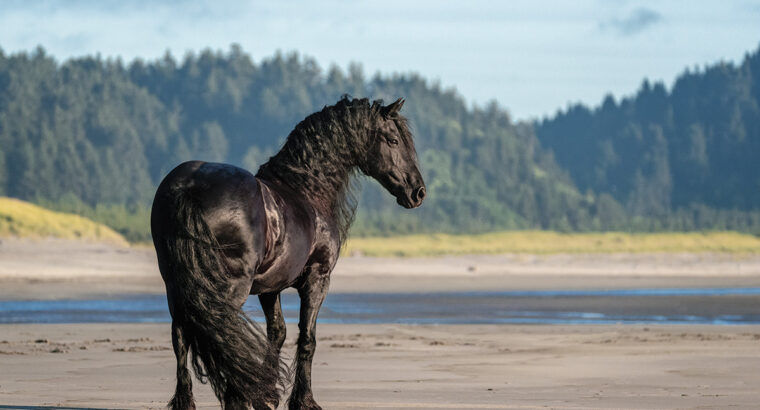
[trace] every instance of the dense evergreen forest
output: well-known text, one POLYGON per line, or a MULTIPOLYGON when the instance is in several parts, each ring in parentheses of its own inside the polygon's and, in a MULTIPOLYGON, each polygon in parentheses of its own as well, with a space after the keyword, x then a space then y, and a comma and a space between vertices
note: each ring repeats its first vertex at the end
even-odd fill
POLYGON ((626 224, 630 228, 652 230, 732 229, 758 232, 760 224, 760 101, 760 49, 745 57, 740 65, 721 63, 701 69, 688 70, 679 76, 670 90, 660 83, 644 82, 636 94, 619 102, 608 96, 598 108, 575 105, 536 125, 536 133, 543 147, 552 151, 555 159, 569 174, 579 190, 623 205, 628 217, 626 224))
POLYGON ((168 55, 156 61, 124 61, 87 57, 58 62, 39 48, 33 52, 7 55, 0 51, 0 194, 29 200, 57 209, 76 212, 111 225, 132 240, 149 240, 147 217, 154 188, 167 171, 186 159, 230 162, 253 171, 277 150, 294 125, 310 113, 336 102, 344 94, 388 101, 405 96, 404 114, 410 119, 429 193, 423 208, 411 211, 402 209, 375 183, 360 177, 363 187, 354 235, 417 232, 466 232, 534 228, 584 231, 589 230, 734 229, 757 232, 760 227, 760 170, 755 160, 760 142, 760 51, 749 57, 740 67, 723 64, 681 76, 670 93, 661 84, 645 84, 636 96, 618 103, 609 98, 596 110, 577 105, 537 124, 512 122, 506 110, 494 103, 484 107, 468 107, 461 95, 414 74, 366 77, 360 66, 320 68, 314 60, 293 54, 280 54, 255 62, 236 45, 224 52, 205 51, 178 59, 168 55))

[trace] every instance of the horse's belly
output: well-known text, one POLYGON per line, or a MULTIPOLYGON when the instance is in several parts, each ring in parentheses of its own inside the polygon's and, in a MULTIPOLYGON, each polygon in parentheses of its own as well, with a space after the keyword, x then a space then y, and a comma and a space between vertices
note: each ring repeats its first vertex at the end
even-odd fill
POLYGON ((283 265, 274 265, 265 271, 254 274, 250 294, 256 294, 278 292, 293 285, 296 282, 304 268, 306 260, 303 260, 301 264, 296 264, 291 261, 287 261, 283 260, 283 265))
POLYGON ((276 258, 268 265, 263 265, 254 273, 251 294, 257 294, 274 292, 278 292, 293 285, 299 278, 304 269, 309 256, 310 244, 304 240, 295 240, 290 242, 287 246, 280 247, 276 258))

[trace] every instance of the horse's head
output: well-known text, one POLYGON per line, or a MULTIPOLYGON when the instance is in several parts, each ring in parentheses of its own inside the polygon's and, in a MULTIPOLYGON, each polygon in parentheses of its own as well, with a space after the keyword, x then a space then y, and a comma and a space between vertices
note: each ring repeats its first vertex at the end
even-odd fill
POLYGON ((412 136, 408 129, 406 119, 398 113, 405 102, 402 98, 387 106, 377 106, 378 114, 371 125, 365 163, 360 165, 361 170, 367 175, 375 179, 397 199, 397 203, 407 208, 415 208, 420 206, 425 196, 425 185, 417 164, 417 158, 412 136))

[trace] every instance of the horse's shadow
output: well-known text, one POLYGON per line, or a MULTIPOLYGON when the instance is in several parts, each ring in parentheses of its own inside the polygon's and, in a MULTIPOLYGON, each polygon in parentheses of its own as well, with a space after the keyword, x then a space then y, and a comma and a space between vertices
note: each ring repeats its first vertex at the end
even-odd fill
POLYGON ((52 409, 59 410, 117 410, 115 409, 96 408, 82 407, 53 406, 38 406, 16 405, 0 405, 0 410, 54 410, 52 409))

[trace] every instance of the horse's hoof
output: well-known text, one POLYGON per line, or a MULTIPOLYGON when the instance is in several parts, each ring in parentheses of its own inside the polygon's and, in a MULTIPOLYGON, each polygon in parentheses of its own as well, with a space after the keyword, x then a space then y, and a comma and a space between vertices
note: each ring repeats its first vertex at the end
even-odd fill
POLYGON ((312 397, 308 397, 301 400, 296 400, 298 401, 291 400, 288 405, 289 410, 322 410, 321 406, 316 403, 312 397))
POLYGON ((279 405, 279 399, 274 398, 269 400, 265 399, 252 403, 254 410, 276 410, 279 405))
POLYGON ((305 404, 301 406, 292 406, 294 405, 289 406, 289 410, 322 410, 321 406, 320 406, 315 403, 311 403, 313 404, 307 405, 305 404))
POLYGON ((177 406, 170 403, 167 407, 171 410, 196 410, 195 404, 194 403, 190 403, 183 406, 177 406))
POLYGON ((169 403, 167 407, 171 410, 196 410, 196 406, 192 397, 184 397, 180 398, 174 397, 169 403))

